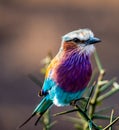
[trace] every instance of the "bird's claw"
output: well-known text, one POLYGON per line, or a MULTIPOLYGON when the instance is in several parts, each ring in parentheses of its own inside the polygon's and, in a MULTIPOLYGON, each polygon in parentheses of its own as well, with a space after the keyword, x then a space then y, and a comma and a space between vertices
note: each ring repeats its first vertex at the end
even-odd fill
POLYGON ((46 92, 41 89, 38 93, 39 98, 40 97, 45 96, 49 93, 46 91, 46 92))
POLYGON ((41 90, 38 92, 38 96, 41 97, 43 96, 42 90, 41 90))
POLYGON ((77 101, 84 100, 86 99, 83 97, 78 99, 77 99, 70 102, 70 105, 75 106, 77 102, 77 101))
POLYGON ((78 100, 74 100, 70 102, 71 107, 72 106, 75 106, 77 101, 78 100))
POLYGON ((75 106, 76 106, 77 101, 81 100, 81 98, 79 99, 77 99, 70 102, 70 105, 75 106))

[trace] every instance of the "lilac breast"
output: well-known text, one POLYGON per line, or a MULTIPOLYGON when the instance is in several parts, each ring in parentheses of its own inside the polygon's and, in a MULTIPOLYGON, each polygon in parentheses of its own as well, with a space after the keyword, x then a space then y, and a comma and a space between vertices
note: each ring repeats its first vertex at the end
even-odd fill
POLYGON ((61 59, 60 64, 56 67, 54 76, 54 80, 58 85, 61 88, 65 91, 68 92, 76 92, 80 90, 83 90, 87 85, 90 80, 92 72, 91 63, 90 64, 90 59, 89 55, 83 54, 83 53, 79 55, 79 52, 77 51, 73 51, 75 52, 69 52, 65 54, 64 55, 61 59))

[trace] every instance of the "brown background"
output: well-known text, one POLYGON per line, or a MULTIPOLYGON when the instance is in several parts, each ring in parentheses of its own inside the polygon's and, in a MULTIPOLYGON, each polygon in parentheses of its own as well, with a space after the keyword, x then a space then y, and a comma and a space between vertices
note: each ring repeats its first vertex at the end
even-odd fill
MULTIPOLYGON (((32 73, 36 75, 41 79, 44 77, 38 74, 41 66, 41 60, 46 56, 49 51, 53 51, 53 57, 57 52, 60 46, 61 36, 70 31, 80 28, 88 28, 92 29, 96 36, 102 39, 102 43, 97 45, 97 50, 104 67, 107 71, 107 75, 106 78, 119 77, 119 68, 118 70, 119 62, 119 4, 119 0, 83 0, 85 1, 77 0, 48 0, 7 0, 1 0, 0 3, 0 130, 15 130, 18 125, 27 118, 34 108, 34 107, 39 101, 37 94, 39 87, 34 84, 33 82, 28 79, 27 74, 32 73)), ((53 130, 63 130, 67 129, 72 130, 73 126, 69 122, 60 117, 52 119, 59 121, 53 128, 53 130)), ((118 113, 119 103, 118 98, 119 94, 115 94, 115 95, 104 102, 103 106, 115 105, 117 114, 118 113)), ((43 126, 33 127, 33 120, 22 130, 40 130, 43 126)), ((52 113, 57 112, 65 110, 61 108, 53 107, 52 113)), ((68 109, 67 106, 65 109, 68 109)))

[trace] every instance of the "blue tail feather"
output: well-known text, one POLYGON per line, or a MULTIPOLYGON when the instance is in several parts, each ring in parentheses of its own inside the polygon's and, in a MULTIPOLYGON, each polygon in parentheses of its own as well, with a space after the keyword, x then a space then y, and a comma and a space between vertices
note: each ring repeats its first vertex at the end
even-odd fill
POLYGON ((35 123, 36 126, 38 122, 42 116, 48 109, 49 108, 51 107, 53 103, 52 100, 48 99, 47 95, 46 97, 44 97, 40 103, 35 109, 30 117, 23 123, 17 128, 19 128, 23 127, 26 123, 30 121, 34 116, 38 114, 39 116, 36 122, 35 123))
POLYGON ((33 113, 36 113, 40 114, 45 112, 45 110, 46 112, 48 108, 52 106, 53 102, 53 101, 48 98, 48 96, 44 97, 40 103, 35 109, 33 113))

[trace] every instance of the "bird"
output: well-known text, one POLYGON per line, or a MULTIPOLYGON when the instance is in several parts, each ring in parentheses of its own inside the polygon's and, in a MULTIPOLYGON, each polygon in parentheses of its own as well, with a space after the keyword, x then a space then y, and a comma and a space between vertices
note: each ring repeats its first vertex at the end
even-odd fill
POLYGON ((47 68, 43 85, 42 89, 40 92, 40 96, 42 96, 42 100, 41 101, 37 106, 32 113, 32 115, 23 123, 18 127, 20 128, 22 127, 32 118, 37 115, 38 119, 36 120, 35 125, 37 125, 37 124, 44 113, 54 105, 60 107, 62 107, 70 105, 72 101, 74 101, 81 98, 91 78, 92 72, 91 54, 95 51, 94 43, 98 43, 102 41, 99 38, 95 37, 93 32, 89 29, 87 28, 83 28, 85 29, 79 29, 68 33, 63 36, 62 37, 61 46, 58 52, 51 62, 47 68))

